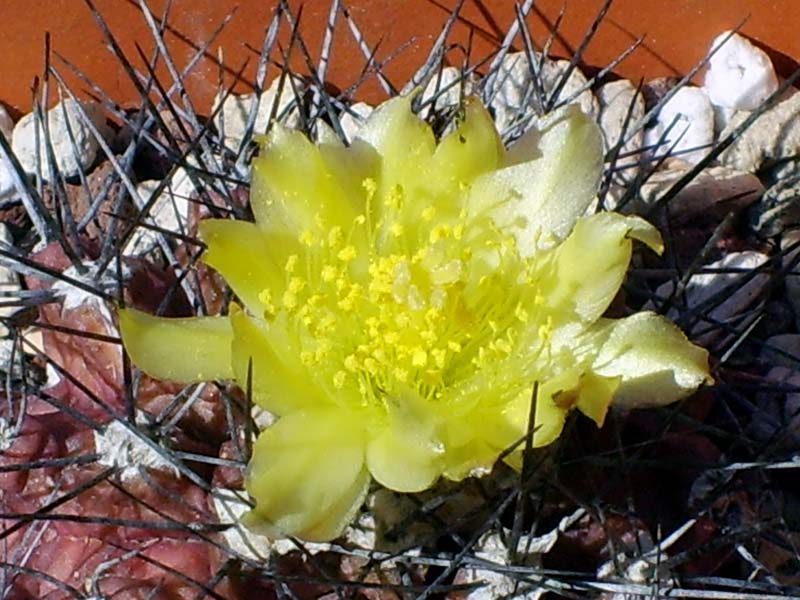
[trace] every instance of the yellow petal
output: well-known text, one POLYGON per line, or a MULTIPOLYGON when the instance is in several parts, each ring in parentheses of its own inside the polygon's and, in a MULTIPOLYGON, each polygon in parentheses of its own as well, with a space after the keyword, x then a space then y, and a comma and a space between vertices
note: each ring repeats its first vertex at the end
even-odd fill
POLYGON ((256 404, 277 415, 307 407, 328 405, 331 401, 316 384, 314 379, 299 359, 299 351, 281 328, 280 323, 271 325, 253 319, 233 304, 230 317, 233 330, 234 341, 232 355, 233 368, 236 380, 242 389, 247 389, 249 368, 253 399, 256 404))
POLYGON ((419 215, 426 208, 443 200, 431 194, 435 188, 431 183, 439 174, 432 171, 432 158, 436 145, 432 129, 411 111, 411 95, 394 98, 384 103, 371 113, 352 145, 355 149, 360 144, 367 144, 376 150, 380 157, 379 177, 372 184, 376 186, 375 201, 373 205, 375 223, 384 222, 386 226, 396 223, 411 227, 419 220, 419 215), (384 217, 386 210, 392 211, 384 217))
POLYGON ((541 246, 566 237, 578 217, 583 215, 596 194, 602 173, 603 153, 602 136, 596 123, 573 105, 548 115, 536 130, 532 130, 508 150, 506 167, 479 177, 474 183, 468 201, 470 214, 476 215, 488 210, 500 228, 515 233, 522 254, 531 255, 541 246))
POLYGON ((262 314, 265 308, 257 297, 265 289, 270 289, 273 295, 280 297, 285 283, 284 263, 276 263, 274 258, 283 254, 278 248, 271 248, 265 235, 255 224, 249 222, 217 219, 209 219, 199 222, 199 235, 208 247, 202 258, 204 262, 214 268, 224 277, 226 282, 254 314, 262 314))
POLYGON ((120 332, 124 346, 134 364, 151 377, 187 383, 233 378, 231 347, 233 336, 229 320, 225 317, 161 318, 131 308, 119 310, 120 332))
POLYGON ((327 168, 317 147, 302 133, 276 124, 262 146, 260 155, 252 161, 251 205, 258 225, 266 231, 274 231, 297 235, 304 231, 313 231, 323 235, 330 228, 336 226, 349 226, 361 207, 357 205, 359 198, 351 198, 343 192, 336 177, 327 168), (323 231, 318 232, 321 223, 323 231))
POLYGON ((373 147, 383 158, 383 171, 391 180, 388 185, 404 180, 406 175, 411 175, 413 179, 418 179, 416 173, 428 167, 436 145, 433 133, 427 124, 412 112, 411 107, 412 96, 399 96, 383 103, 372 112, 356 137, 373 147))
POLYGON ((465 104, 465 119, 458 128, 443 138, 436 149, 433 158, 434 170, 437 174, 435 182, 447 191, 458 191, 460 186, 468 185, 480 174, 496 169, 504 154, 504 148, 492 118, 480 102, 475 98, 469 98, 465 104))
MULTIPOLYGON (((552 268, 541 277, 539 294, 555 314, 574 313, 583 321, 592 323, 603 314, 617 293, 626 275, 632 252, 632 239, 641 240, 658 252, 664 247, 657 229, 639 217, 606 212, 579 219, 570 235, 554 251, 552 268)), ((571 315, 566 314, 565 319, 575 318, 571 315)))
POLYGON ((584 374, 581 378, 578 394, 578 398, 575 407, 586 416, 592 419, 598 427, 602 427, 609 408, 619 387, 621 377, 606 377, 600 376, 590 371, 584 374))
POLYGON ((433 414, 426 400, 409 391, 397 398, 386 398, 388 409, 387 424, 369 443, 367 449, 367 464, 371 475, 382 485, 397 492, 420 492, 430 487, 442 472, 441 457, 443 450, 441 444, 435 437, 433 414))
POLYGON ((246 481, 246 489, 256 503, 255 508, 245 516, 244 522, 248 527, 272 537, 296 536, 309 541, 328 541, 338 537, 356 514, 364 500, 369 484, 369 475, 364 463, 365 438, 357 415, 341 411, 314 410, 306 412, 295 412, 283 417, 261 434, 255 443, 246 481))
POLYGON ((608 338, 600 348, 593 365, 593 372, 604 377, 621 377, 621 382, 614 398, 614 404, 629 407, 641 407, 665 405, 688 395, 704 383, 714 382, 709 372, 707 351, 691 343, 676 326, 663 317, 649 312, 642 312, 620 320, 601 319, 594 328, 603 331, 608 338))

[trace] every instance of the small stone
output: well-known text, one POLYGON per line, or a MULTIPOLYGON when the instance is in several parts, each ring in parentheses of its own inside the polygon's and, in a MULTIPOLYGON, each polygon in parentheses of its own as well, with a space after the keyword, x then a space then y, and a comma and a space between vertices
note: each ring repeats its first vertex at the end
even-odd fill
POLYGON ((261 94, 256 107, 256 94, 237 95, 231 94, 224 98, 218 97, 213 108, 216 112, 215 124, 221 135, 224 146, 236 152, 242 146, 251 110, 257 110, 252 135, 265 134, 270 117, 275 107, 275 119, 288 127, 296 128, 299 124, 299 114, 295 92, 302 95, 304 86, 299 79, 294 78, 294 86, 287 75, 283 82, 283 86, 278 97, 280 78, 274 80, 267 90, 261 94), (218 107, 221 100, 222 106, 218 107))
MULTIPOLYGON (((624 79, 605 84, 596 92, 599 105, 599 123, 607 149, 615 147, 628 133, 628 129, 635 125, 643 116, 645 112, 644 97, 630 81, 624 79)), ((639 173, 639 156, 636 154, 642 146, 644 134, 640 129, 622 146, 615 166, 617 170, 612 176, 605 202, 605 209, 616 210, 620 199, 639 173)))
POLYGON ((144 468, 166 471, 178 476, 180 472, 171 461, 145 442, 142 438, 131 431, 131 426, 127 426, 120 421, 114 420, 103 429, 95 432, 95 450, 99 455, 97 462, 102 465, 119 468, 118 472, 123 483, 141 476, 139 471, 144 468))
POLYGON ((719 47, 708 59, 709 68, 705 75, 704 86, 710 100, 714 105, 731 109, 752 111, 759 107, 767 97, 778 88, 778 82, 773 65, 767 54, 738 33, 727 31, 721 34, 712 42, 711 49, 719 47))
MULTIPOLYGON (((497 92, 491 106, 494 111, 497 127, 503 134, 521 124, 521 118, 531 117, 529 122, 533 123, 532 117, 543 115, 544 108, 534 86, 534 73, 526 52, 508 53, 502 60, 495 77, 497 92)), ((563 102, 571 98, 580 88, 584 90, 569 102, 580 105, 582 111, 588 115, 596 115, 598 111, 597 102, 587 85, 588 80, 578 68, 574 68, 558 95, 557 102, 563 102)), ((534 53, 535 68, 541 68, 538 78, 542 84, 542 91, 545 102, 557 86, 569 66, 569 61, 548 59, 544 61, 539 53, 534 53)))
MULTIPOLYGON (((99 144, 86 119, 103 135, 108 131, 101 105, 94 103, 83 103, 67 98, 46 112, 48 129, 56 164, 62 175, 67 178, 75 177, 93 164, 99 148, 99 144)), ((52 179, 49 169, 43 129, 37 121, 33 112, 21 118, 14 128, 12 136, 12 148, 23 169, 30 174, 41 172, 43 178, 48 180, 52 179), (37 143, 39 149, 37 165, 37 143)))
MULTIPOLYGON (((718 162, 741 171, 756 173, 764 162, 792 158, 800 153, 800 93, 794 93, 759 116, 757 120, 741 134, 739 138, 719 156, 718 162)), ((747 111, 739 111, 731 117, 730 122, 720 135, 721 139, 727 137, 749 117, 751 113, 747 111)))
MULTIPOLYGON (((459 106, 461 99, 471 95, 474 91, 476 81, 472 75, 463 76, 462 70, 454 67, 446 67, 438 71, 434 72, 423 91, 420 100, 421 104, 427 104, 435 97, 432 103, 432 111, 439 114, 459 106)), ((424 118, 431 110, 431 105, 419 114, 424 118)))
MULTIPOLYGON (((624 127, 632 127, 644 116, 645 110, 644 97, 630 81, 624 79, 604 84, 597 90, 597 98, 599 105, 599 122, 607 148, 615 146, 628 132, 624 127)), ((622 148, 621 153, 633 152, 641 148, 644 133, 640 130, 636 132, 622 148)))
MULTIPOLYGON (((18 274, 13 270, 4 264, 0 264, 0 303, 7 303, 15 299, 14 294, 19 291, 21 287, 18 274)), ((7 248, 13 244, 13 240, 8 228, 5 224, 0 222, 0 247, 7 248)), ((4 306, 0 306, 0 316, 7 318, 11 316, 18 310, 16 307, 4 306)), ((9 331, 0 320, 0 338, 5 338, 9 335, 9 331)), ((4 340, 0 343, 11 342, 11 340, 4 340)))
MULTIPOLYGON (((143 223, 155 225, 163 229, 183 234, 187 233, 190 205, 189 200, 195 192, 195 184, 185 169, 179 167, 174 173, 169 183, 163 190, 149 211, 148 217, 144 219, 143 223)), ((151 252, 157 247, 159 234, 151 229, 139 227, 131 237, 123 252, 124 256, 139 256, 151 252)), ((161 182, 153 180, 149 180, 137 184, 137 190, 142 202, 147 203, 161 182)))
POLYGON ((763 362, 773 367, 778 366, 800 370, 800 334, 794 334, 788 333, 773 336, 767 339, 765 344, 761 351, 760 357, 763 362))
MULTIPOLYGON (((731 212, 737 212, 751 205, 758 200, 764 190, 763 184, 754 174, 740 172, 727 167, 716 166, 705 168, 673 198, 669 202, 669 216, 675 223, 686 223, 699 217, 721 219, 731 212)), ((671 187, 691 170, 692 166, 680 160, 668 160, 664 164, 665 168, 652 174, 641 187, 638 196, 631 207, 634 212, 647 213, 671 187)))
MULTIPOLYGON (((13 167, 4 159, 0 161, 0 200, 6 199, 12 196, 16 193, 16 189, 12 172, 13 167)), ((0 132, 9 144, 11 144, 14 123, 6 109, 1 103, 0 106, 0 132)))
POLYGON ((684 86, 661 108, 657 117, 657 126, 648 131, 648 143, 660 143, 659 147, 654 149, 655 153, 660 155, 668 151, 689 163, 696 164, 707 154, 714 139, 714 111, 705 91, 698 87, 684 86))
POLYGON ((351 143, 358 134, 367 119, 375 109, 372 106, 362 101, 351 106, 340 114, 339 119, 340 125, 348 143, 351 143))
POLYGON ((250 508, 247 502, 246 495, 241 492, 224 488, 214 488, 211 493, 214 507, 219 523, 231 526, 224 530, 221 535, 228 547, 239 555, 255 561, 261 562, 270 557, 272 553, 271 543, 270 539, 245 527, 241 523, 241 518, 250 508))
MULTIPOLYGON (((683 312, 699 309, 698 318, 685 327, 686 332, 695 342, 705 346, 731 338, 722 327, 726 324, 739 329, 748 324, 757 315, 743 315, 751 306, 763 297, 770 281, 770 275, 761 269, 769 260, 768 256, 755 251, 732 252, 719 260, 705 266, 700 273, 691 276, 684 292, 673 298, 673 305, 680 308, 671 308, 668 313, 670 319, 677 320, 683 312), (753 275, 754 270, 760 270, 757 274, 753 275)), ((655 296, 661 299, 671 298, 676 283, 670 280, 656 289, 655 296)), ((652 310, 658 307, 649 301, 645 307, 652 310)))

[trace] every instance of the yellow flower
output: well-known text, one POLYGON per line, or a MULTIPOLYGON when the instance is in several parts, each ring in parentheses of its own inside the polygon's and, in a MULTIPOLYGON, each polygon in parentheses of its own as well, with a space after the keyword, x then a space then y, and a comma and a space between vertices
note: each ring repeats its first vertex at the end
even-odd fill
POLYGON ((315 145, 300 133, 276 126, 254 163, 251 201, 256 223, 211 219, 200 224, 208 248, 203 260, 224 276, 242 303, 231 305, 229 317, 164 319, 129 310, 120 311, 121 336, 134 363, 152 376, 186 382, 232 378, 245 387, 249 378, 255 403, 279 417, 256 441, 246 489, 257 503, 246 523, 272 535, 294 535, 310 540, 328 540, 340 534, 362 504, 371 478, 394 491, 416 492, 429 488, 440 476, 454 480, 487 472, 506 448, 517 447, 505 460, 518 467, 529 420, 532 391, 537 382, 533 446, 548 445, 560 435, 567 413, 574 407, 601 426, 611 401, 629 406, 666 404, 686 395, 709 378, 706 351, 690 344, 679 330, 660 316, 644 312, 619 321, 601 317, 623 282, 635 239, 660 252, 663 246, 657 230, 641 218, 610 213, 582 217, 595 194, 602 169, 602 144, 597 126, 574 107, 553 114, 506 151, 487 112, 476 100, 468 101, 461 125, 437 144, 429 126, 412 113, 409 98, 395 98, 377 109, 350 148, 330 141, 315 145))

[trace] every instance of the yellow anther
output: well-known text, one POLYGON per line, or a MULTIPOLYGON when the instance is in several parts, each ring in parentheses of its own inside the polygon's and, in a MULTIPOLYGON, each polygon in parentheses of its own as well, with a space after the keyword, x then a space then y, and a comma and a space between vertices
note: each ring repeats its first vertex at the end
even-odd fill
POLYGON ((460 352, 462 348, 460 343, 456 342, 451 340, 452 341, 448 341, 448 348, 452 351, 456 353, 460 352))
POLYGON ((303 244, 310 247, 314 244, 316 240, 314 234, 308 230, 304 230, 299 237, 299 241, 303 244))
POLYGON ((370 357, 364 360, 364 367, 370 375, 375 375, 378 371, 379 365, 377 361, 370 357))
POLYGON ((403 226, 399 223, 394 222, 390 227, 390 231, 393 237, 397 238, 402 236, 404 232, 403 226))
POLYGON ((350 371, 354 372, 358 369, 359 363, 358 358, 354 354, 350 354, 345 358, 344 363, 345 368, 350 371))
POLYGON ((440 240, 445 239, 450 235, 452 231, 450 227, 446 225, 440 225, 435 227, 430 231, 429 236, 429 243, 435 243, 440 240))
POLYGON ((385 200, 384 204, 389 208, 399 209, 403 205, 404 191, 402 185, 396 184, 390 191, 385 200))
POLYGON ((273 303, 271 290, 265 287, 258 295, 258 301, 265 307, 263 314, 265 320, 270 321, 275 317, 276 312, 276 308, 273 303))
POLYGON ((355 246, 349 245, 341 249, 337 254, 337 258, 344 262, 348 262, 352 260, 357 256, 357 252, 355 246))
POLYGON ((259 292, 258 297, 259 302, 266 306, 272 306, 272 293, 269 288, 265 288, 259 292))
POLYGON ((547 316, 547 322, 539 326, 538 331, 538 336, 540 340, 544 341, 548 341, 552 335, 553 325, 553 321, 551 316, 547 316))
POLYGON ((291 273, 295 270, 298 260, 298 256, 294 254, 288 257, 285 266, 285 270, 287 273, 291 273))
POLYGON ((331 228, 328 234, 327 239, 329 247, 333 248, 337 247, 342 243, 343 239, 343 233, 341 227, 337 226, 331 228))
POLYGON ((446 357, 446 350, 440 348, 436 348, 431 351, 431 355, 433 356, 435 364, 438 369, 443 369, 445 365, 446 357))
POLYGON ((515 310, 515 316, 519 321, 523 323, 527 323, 529 319, 529 314, 527 310, 523 308, 521 304, 518 304, 515 310))
POLYGON ((314 354, 309 351, 302 351, 300 354, 300 360, 304 365, 309 366, 313 364, 314 354))
POLYGON ((412 357, 412 365, 418 368, 422 368, 426 366, 428 357, 426 351, 418 347, 413 350, 412 357))
POLYGON ((408 371, 399 367, 393 368, 393 375, 395 379, 402 383, 406 383, 408 379, 408 371))
POLYGON ((362 182, 362 187, 366 190, 367 198, 372 199, 377 191, 377 185, 374 179, 370 177, 366 177, 362 182))
POLYGON ((355 224, 360 226, 365 224, 366 222, 366 216, 362 214, 363 215, 358 215, 354 220, 355 224))
POLYGON ((288 289, 292 292, 296 294, 303 290, 305 286, 305 282, 302 278, 298 277, 292 277, 290 281, 288 289))
POLYGON ((284 307, 288 310, 293 310, 297 305, 297 297, 295 293, 290 290, 286 290, 282 297, 282 303, 284 307))
POLYGON ((334 280, 338 274, 336 268, 331 265, 325 265, 321 271, 321 277, 324 282, 330 282, 334 280))
POLYGON ((333 378, 333 384, 336 389, 342 389, 345 383, 346 375, 345 371, 338 371, 333 378))
POLYGON ((495 341, 495 345, 496 349, 503 353, 507 355, 511 353, 512 348, 510 343, 506 340, 501 338, 495 341))

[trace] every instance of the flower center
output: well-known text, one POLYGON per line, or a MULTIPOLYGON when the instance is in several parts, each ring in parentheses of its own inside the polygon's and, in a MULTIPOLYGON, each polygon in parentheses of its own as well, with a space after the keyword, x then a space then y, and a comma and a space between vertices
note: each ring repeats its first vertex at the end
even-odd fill
MULTIPOLYGON (((357 389, 363 403, 381 402, 410 388, 426 399, 440 399, 447 387, 499 362, 519 361, 521 375, 532 344, 545 342, 552 325, 535 310, 542 301, 536 290, 533 261, 520 256, 513 236, 501 233, 491 220, 459 215, 438 215, 432 206, 413 217, 403 210, 403 190, 398 186, 385 200, 382 220, 373 224, 367 214, 357 215, 347 230, 320 222, 316 231, 303 231, 298 237, 304 252, 289 257, 285 265, 286 286, 280 298, 266 289, 260 294, 266 320, 272 320, 283 312, 302 350, 300 358, 314 376, 325 378, 324 384, 336 390, 357 389)), ((368 193, 367 212, 376 186, 369 178, 363 184, 368 193)))

